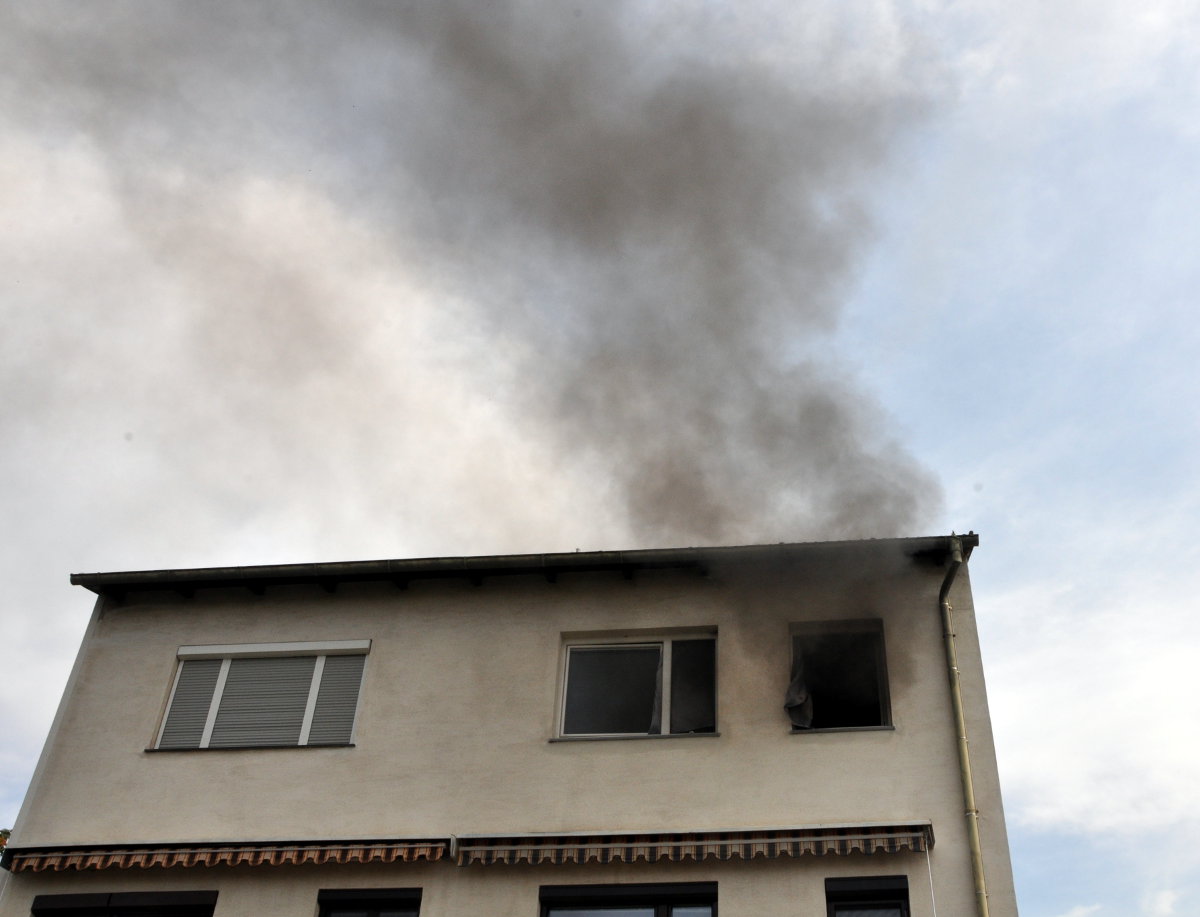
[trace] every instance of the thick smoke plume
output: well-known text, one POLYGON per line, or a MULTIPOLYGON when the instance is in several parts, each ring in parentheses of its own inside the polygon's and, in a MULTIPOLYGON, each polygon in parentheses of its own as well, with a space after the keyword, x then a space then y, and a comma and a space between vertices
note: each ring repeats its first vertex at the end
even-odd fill
MULTIPOLYGON (((148 348, 126 343, 132 372, 153 372, 125 393, 158 427, 160 452, 200 468, 191 477, 225 482, 232 513, 263 477, 292 479, 297 488, 342 487, 375 494, 355 507, 419 505, 423 481, 493 481, 480 512, 506 514, 520 531, 526 498, 494 493, 512 480, 530 492, 587 488, 556 506, 604 507, 642 545, 887 535, 908 531, 935 510, 937 487, 883 432, 879 414, 825 352, 871 230, 864 205, 903 126, 919 111, 898 30, 851 40, 852 22, 817 5, 800 14, 728 4, 488 2, 15 4, 1 15, 2 101, 11 119, 97 159, 139 258, 166 270, 153 320, 127 303, 84 319, 101 338, 155 326, 148 348), (482 399, 500 411, 516 446, 496 455, 470 431, 482 399), (431 434, 443 448, 435 457, 402 446, 380 429, 393 425, 420 439, 422 420, 459 427, 459 434, 431 434), (237 457, 228 440, 196 445, 197 430, 224 424, 247 431, 256 445, 237 457), (183 402, 157 404, 155 392, 182 373, 198 384, 183 402), (440 478, 401 464, 421 456, 455 469, 440 478), (410 298, 378 292, 403 273, 410 298), (160 340, 174 341, 169 359, 153 353, 160 340), (530 449, 544 460, 513 471, 530 449), (229 482, 245 464, 245 493, 229 482)), ((563 531, 590 532, 582 517, 563 531)))

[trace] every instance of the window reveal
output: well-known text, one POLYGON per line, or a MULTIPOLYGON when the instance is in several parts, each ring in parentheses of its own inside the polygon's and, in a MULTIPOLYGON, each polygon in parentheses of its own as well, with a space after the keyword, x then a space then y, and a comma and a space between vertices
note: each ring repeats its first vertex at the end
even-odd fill
POLYGON ((206 648, 184 648, 168 710, 156 747, 165 749, 347 745, 351 740, 365 658, 366 641, 349 641, 342 645, 330 644, 323 653, 287 655, 287 644, 273 645, 277 655, 253 655, 253 649, 235 652, 210 658, 187 658, 189 650, 206 648))
POLYGON ((641 735, 707 733, 715 732, 715 640, 710 637, 676 637, 638 643, 585 644, 567 646, 566 675, 560 730, 562 735, 641 735))
POLYGON ((852 621, 793 625, 791 674, 784 704, 795 730, 887 726, 890 721, 882 627, 880 621, 852 621))

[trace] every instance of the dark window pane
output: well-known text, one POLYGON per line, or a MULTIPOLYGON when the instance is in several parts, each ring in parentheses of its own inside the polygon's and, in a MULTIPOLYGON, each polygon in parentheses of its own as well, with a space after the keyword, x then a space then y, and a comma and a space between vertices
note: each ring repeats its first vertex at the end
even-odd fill
POLYGON ((904 917, 904 910, 899 906, 875 904, 867 905, 836 905, 834 911, 835 917, 840 914, 844 917, 904 917))
POLYGON ((873 632, 808 634, 795 636, 793 651, 801 656, 807 690, 812 700, 812 728, 827 728, 886 725, 881 675, 882 647, 880 634, 873 632))
POLYGON ((711 917, 712 913, 712 906, 704 905, 706 906, 694 906, 676 907, 672 908, 671 913, 672 917, 711 917))
POLYGON ((569 735, 606 734, 649 734, 658 716, 657 690, 659 677, 661 646, 576 647, 569 650, 563 732, 569 735))
POLYGON ((672 640, 671 695, 671 733, 709 733, 715 731, 715 640, 711 639, 672 640))
POLYGON ((651 907, 640 908, 636 907, 585 907, 569 908, 553 908, 548 911, 548 917, 655 917, 655 909, 651 907))

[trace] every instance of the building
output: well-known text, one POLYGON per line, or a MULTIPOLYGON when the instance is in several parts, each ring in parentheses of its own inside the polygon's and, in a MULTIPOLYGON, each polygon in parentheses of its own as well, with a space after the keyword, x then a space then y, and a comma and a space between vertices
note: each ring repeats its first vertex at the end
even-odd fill
POLYGON ((809 544, 387 561, 75 575, 71 580, 99 596, 83 644, 4 859, 1 916, 235 915, 617 917, 762 917, 1017 914, 966 562, 978 539, 970 535, 809 544))

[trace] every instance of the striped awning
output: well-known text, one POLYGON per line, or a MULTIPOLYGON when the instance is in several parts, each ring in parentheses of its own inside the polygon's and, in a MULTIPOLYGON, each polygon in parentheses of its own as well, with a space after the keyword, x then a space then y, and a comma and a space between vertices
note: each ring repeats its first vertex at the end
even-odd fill
POLYGON ((311 842, 280 844, 228 845, 145 845, 114 847, 40 848, 11 848, 5 852, 6 866, 13 872, 51 872, 114 869, 136 869, 181 867, 252 866, 353 864, 435 861, 443 859, 447 850, 447 842, 439 840, 407 841, 385 841, 363 842, 311 842))
POLYGON ((699 832, 568 835, 475 836, 452 838, 451 853, 458 865, 483 864, 596 864, 695 860, 768 859, 826 854, 923 852, 933 846, 932 827, 928 822, 893 825, 820 826, 699 832))

